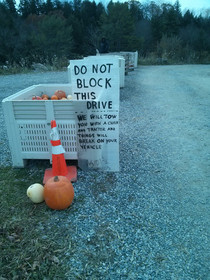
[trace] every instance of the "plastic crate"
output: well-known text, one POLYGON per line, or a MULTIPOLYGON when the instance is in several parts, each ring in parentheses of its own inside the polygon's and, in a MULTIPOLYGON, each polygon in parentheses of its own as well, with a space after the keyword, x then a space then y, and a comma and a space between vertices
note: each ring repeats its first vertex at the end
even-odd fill
POLYGON ((135 67, 136 63, 136 52, 120 52, 119 54, 124 56, 127 57, 128 63, 128 71, 133 71, 135 67))
MULTIPOLYGON (((124 76, 128 74, 129 68, 129 54, 128 54, 125 52, 110 52, 106 54, 99 54, 102 55, 111 55, 118 56, 124 60, 121 65, 121 68, 124 68, 122 69, 120 69, 120 73, 124 72, 123 73, 123 77, 122 79, 122 76, 120 76, 122 80, 123 79, 123 84, 124 82, 125 77, 124 76)), ((124 83, 123 86, 124 88, 124 83)), ((122 75, 121 73, 120 75, 122 75)), ((120 82, 121 84, 121 81, 120 82)))
POLYGON ((123 56, 110 53, 106 53, 108 54, 100 54, 100 55, 108 57, 111 56, 117 57, 119 61, 119 74, 120 88, 123 88, 125 85, 125 58, 123 56))
POLYGON ((61 142, 66 152, 65 154, 65 158, 71 160, 77 159, 77 136, 76 131, 75 108, 79 106, 79 101, 73 100, 32 100, 32 95, 40 95, 44 93, 52 96, 55 91, 59 89, 65 91, 67 95, 71 93, 71 84, 40 84, 38 85, 34 85, 4 99, 2 103, 11 154, 12 158, 13 167, 24 167, 25 160, 30 159, 49 159, 51 162, 51 145, 50 140, 51 124, 50 126, 51 120, 55 119, 56 120, 61 142))
MULTIPOLYGON (((125 84, 125 58, 123 56, 110 53, 106 53, 108 54, 101 54, 97 56, 89 56, 84 58, 85 60, 88 59, 96 59, 101 56, 110 57, 117 57, 119 62, 119 77, 120 85, 119 83, 120 88, 123 88, 125 84)), ((71 64, 69 64, 68 69, 68 82, 71 83, 71 64)))
POLYGON ((104 55, 114 55, 118 56, 123 57, 125 61, 124 63, 125 67, 125 70, 124 74, 127 75, 129 71, 133 71, 136 67, 137 69, 138 63, 138 51, 134 52, 123 51, 119 52, 111 52, 107 54, 104 55))

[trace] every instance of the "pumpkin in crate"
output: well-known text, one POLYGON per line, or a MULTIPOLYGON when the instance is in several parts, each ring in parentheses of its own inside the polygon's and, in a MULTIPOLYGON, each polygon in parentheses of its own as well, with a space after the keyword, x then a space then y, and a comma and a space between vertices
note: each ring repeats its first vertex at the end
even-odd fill
POLYGON ((66 98, 67 97, 65 92, 62 90, 56 90, 54 94, 55 95, 57 96, 59 100, 63 98, 66 98))
POLYGON ((42 94, 42 96, 41 96, 43 100, 48 100, 49 98, 50 97, 46 94, 42 94))
POLYGON ((58 97, 56 95, 52 95, 51 98, 51 100, 58 100, 58 97))
POLYGON ((49 179, 48 179, 44 187, 44 195, 45 201, 48 207, 52 209, 58 210, 62 210, 68 208, 71 204, 73 200, 74 196, 74 189, 72 183, 66 177, 62 176, 55 176, 49 179))

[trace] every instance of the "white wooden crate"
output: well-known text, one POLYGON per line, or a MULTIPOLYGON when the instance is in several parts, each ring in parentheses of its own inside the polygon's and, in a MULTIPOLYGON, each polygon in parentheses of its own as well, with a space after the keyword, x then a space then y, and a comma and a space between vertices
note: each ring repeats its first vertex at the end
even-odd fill
POLYGON ((61 142, 66 152, 64 157, 67 159, 77 159, 77 139, 75 113, 75 102, 78 109, 78 101, 74 100, 32 100, 32 95, 40 95, 44 93, 52 96, 55 91, 59 89, 65 91, 67 95, 71 93, 71 84, 41 84, 39 85, 35 85, 18 92, 6 98, 2 102, 2 104, 5 120, 11 153, 13 166, 16 167, 24 167, 25 160, 30 159, 49 159, 51 162, 51 145, 50 140, 51 120, 55 119, 56 120, 61 142))

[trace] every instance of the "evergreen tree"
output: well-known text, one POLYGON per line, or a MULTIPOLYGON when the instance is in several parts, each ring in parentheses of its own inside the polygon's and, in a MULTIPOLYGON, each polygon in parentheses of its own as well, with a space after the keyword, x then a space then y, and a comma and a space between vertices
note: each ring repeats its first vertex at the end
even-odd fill
POLYGON ((75 16, 79 19, 80 19, 81 15, 81 5, 82 1, 80 0, 73 0, 73 8, 75 16))
POLYGON ((96 24, 96 4, 95 2, 91 2, 87 0, 86 0, 82 2, 81 7, 81 17, 85 27, 96 24))
POLYGON ((189 11, 191 10, 187 10, 184 15, 182 21, 182 25, 187 26, 185 25, 193 24, 195 19, 195 18, 192 12, 189 11))
POLYGON ((48 14, 54 10, 54 5, 52 1, 50 0, 45 0, 47 1, 43 3, 42 6, 42 13, 47 14, 48 14))
POLYGON ((0 3, 0 61, 1 63, 5 63, 7 61, 11 63, 13 63, 15 59, 14 57, 14 53, 18 39, 18 31, 16 25, 16 24, 18 20, 17 14, 14 5, 13 7, 14 2, 12 1, 6 1, 2 3, 0 3))
POLYGON ((97 23, 99 23, 100 18, 103 13, 105 12, 105 8, 100 1, 97 5, 96 10, 96 15, 97 23))
POLYGON ((12 13, 13 17, 15 15, 17 15, 17 11, 15 5, 15 3, 16 5, 15 0, 5 0, 5 5, 9 11, 11 15, 12 13))
MULTIPOLYGON (((117 3, 109 2, 106 12, 104 12, 101 18, 101 25, 102 37, 106 37, 108 39, 110 47, 110 50, 115 51, 127 50, 132 48, 132 44, 134 37, 134 20, 128 6, 128 3, 123 3, 115 2, 117 3)), ((136 46, 136 41, 135 44, 136 46)))
POLYGON ((129 3, 129 9, 131 13, 133 19, 135 23, 136 23, 141 20, 143 19, 143 8, 139 1, 133 0, 131 0, 127 3, 129 3))
MULTIPOLYGON (((62 10, 63 5, 62 4, 60 0, 54 0, 53 3, 55 9, 58 10, 62 10)), ((66 3, 70 3, 68 2, 66 2, 65 0, 64 4, 66 3)))
POLYGON ((61 14, 56 12, 52 14, 39 17, 37 22, 32 33, 31 34, 31 38, 32 50, 35 54, 36 58, 40 60, 40 62, 47 62, 51 63, 55 56, 60 57, 64 56, 69 57, 72 51, 73 46, 72 31, 72 27, 67 25, 66 19, 61 14))
POLYGON ((104 37, 108 38, 110 51, 115 51, 126 50, 131 51, 137 49, 144 54, 153 51, 159 55, 166 53, 174 59, 176 55, 181 59, 183 53, 187 54, 194 53, 194 57, 208 57, 210 52, 210 22, 209 11, 207 10, 205 15, 195 16, 189 9, 182 15, 179 0, 176 1, 174 5, 166 3, 159 5, 153 1, 143 4, 136 0, 130 0, 124 3, 110 1, 106 8, 100 1, 97 5, 94 1, 86 0, 68 0, 64 1, 58 0, 21 0, 17 10, 15 0, 3 0, 0 4, 0 64, 7 62, 30 66, 33 61, 48 62, 52 61, 54 56, 59 57, 70 57, 70 55, 84 55, 95 54, 96 48, 98 48, 100 39, 104 37))
POLYGON ((173 6, 169 4, 163 4, 162 7, 162 13, 161 17, 162 25, 162 34, 164 34, 170 37, 178 34, 178 32, 180 25, 180 15, 174 7, 175 6, 173 6))
POLYGON ((60 2, 58 2, 59 4, 58 6, 57 4, 55 8, 59 10, 59 9, 63 11, 63 14, 66 19, 71 18, 73 14, 73 6, 71 2, 69 2, 65 1, 63 4, 63 5, 62 7, 60 2))
POLYGON ((23 18, 26 18, 28 15, 33 14, 39 15, 41 13, 42 7, 41 0, 20 0, 19 9, 19 11, 23 18))

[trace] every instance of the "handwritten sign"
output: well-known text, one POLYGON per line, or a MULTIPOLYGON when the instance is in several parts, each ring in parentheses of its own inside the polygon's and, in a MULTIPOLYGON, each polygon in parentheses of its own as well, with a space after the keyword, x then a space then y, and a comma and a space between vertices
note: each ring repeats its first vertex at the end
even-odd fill
POLYGON ((98 56, 100 57, 92 57, 81 60, 74 60, 70 61, 70 65, 72 90, 73 99, 76 100, 76 109, 75 113, 77 121, 78 157, 78 165, 83 169, 87 169, 91 168, 96 169, 100 169, 106 171, 119 171, 119 63, 117 58, 107 58, 98 56))

